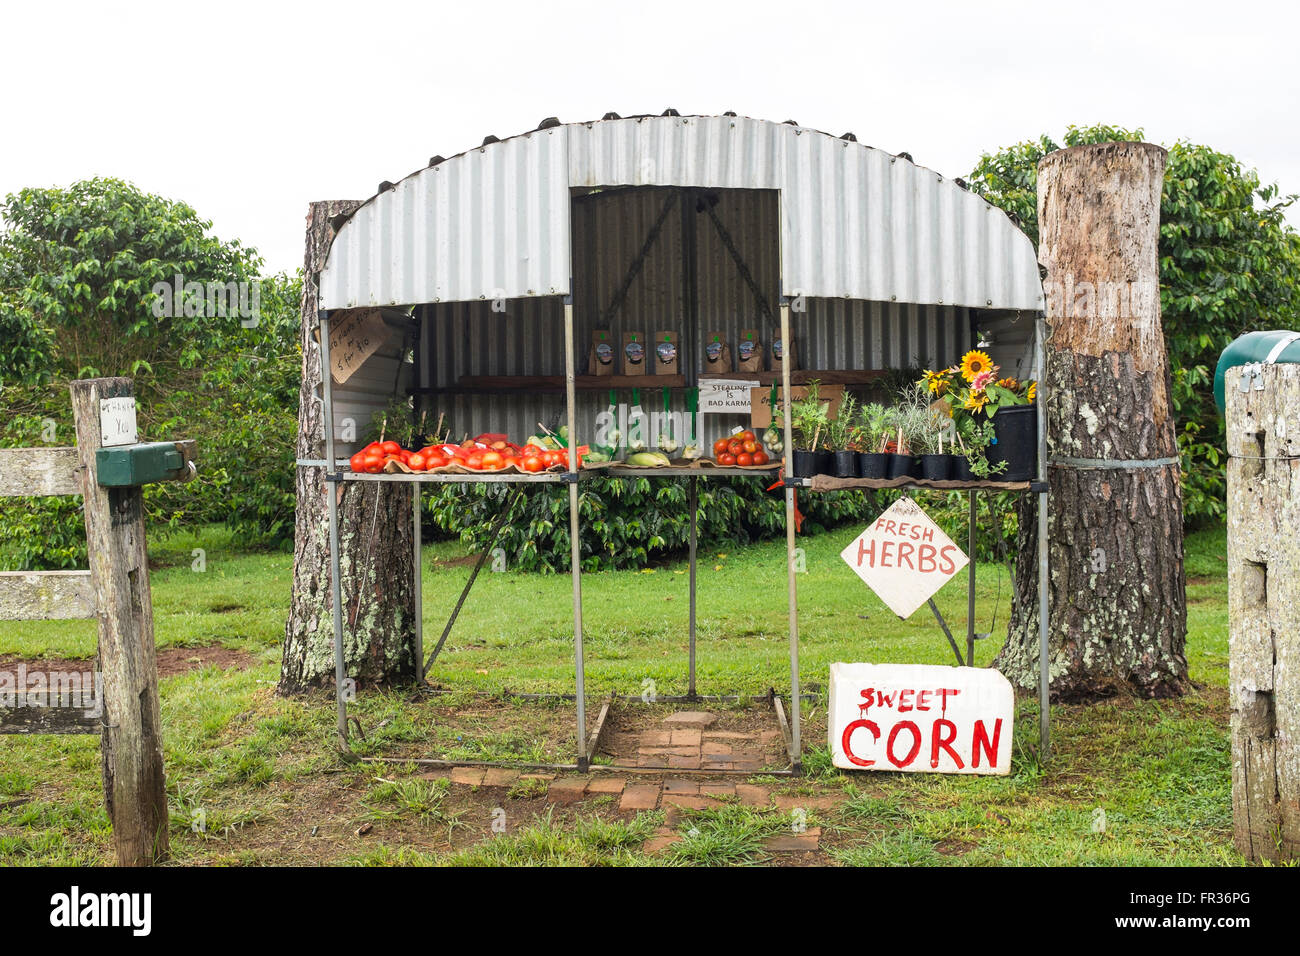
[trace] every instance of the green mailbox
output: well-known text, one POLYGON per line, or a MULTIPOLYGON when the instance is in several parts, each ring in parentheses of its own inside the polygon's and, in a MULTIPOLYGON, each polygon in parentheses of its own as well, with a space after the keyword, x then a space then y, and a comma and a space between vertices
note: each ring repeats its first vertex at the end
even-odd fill
POLYGON ((1244 334, 1235 339, 1222 353, 1217 366, 1213 385, 1216 404, 1221 414, 1225 411, 1226 398, 1225 393, 1227 387, 1250 388, 1251 372, 1263 364, 1300 362, 1300 332, 1279 330, 1275 331, 1257 331, 1244 334), (1230 383, 1226 381, 1227 370, 1239 366, 1246 366, 1246 382, 1239 380, 1230 383))
POLYGON ((194 475, 194 441, 139 443, 117 446, 101 447, 96 454, 97 483, 106 487, 131 487, 167 480, 187 480, 194 475))

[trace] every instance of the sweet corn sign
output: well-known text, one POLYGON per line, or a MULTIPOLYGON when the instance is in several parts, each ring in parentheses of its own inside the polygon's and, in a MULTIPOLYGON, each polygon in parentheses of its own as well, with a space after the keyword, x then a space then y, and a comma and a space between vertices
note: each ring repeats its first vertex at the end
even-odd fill
POLYGON ((968 557, 910 498, 902 497, 878 517, 876 521, 842 551, 842 558, 894 613, 904 619, 910 616, 948 581, 970 562, 968 557))

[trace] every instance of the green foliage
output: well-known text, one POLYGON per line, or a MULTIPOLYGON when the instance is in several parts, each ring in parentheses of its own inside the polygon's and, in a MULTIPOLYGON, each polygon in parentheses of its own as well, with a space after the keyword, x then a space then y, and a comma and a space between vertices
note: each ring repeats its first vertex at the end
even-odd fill
MULTIPOLYGON (((1214 405, 1208 380, 1221 352, 1237 335, 1257 329, 1296 328, 1300 318, 1300 236, 1284 222, 1285 211, 1298 197, 1280 195, 1276 185, 1261 185, 1257 171, 1244 168, 1234 156, 1181 140, 1170 147, 1161 203, 1160 270, 1162 319, 1171 368, 1171 400, 1179 419, 1178 438, 1184 476, 1184 508, 1188 520, 1214 519, 1224 515, 1225 487, 1223 466, 1224 424, 1214 405)), ((1006 211, 1037 244, 1036 181, 1038 160, 1060 147, 1047 135, 983 156, 969 177, 971 189, 1006 211)), ((1062 146, 1143 139, 1143 131, 1101 125, 1068 128, 1062 146)))
MULTIPOLYGON (((294 451, 301 356, 298 338, 301 276, 258 279, 254 252, 207 235, 210 225, 186 205, 162 199, 115 180, 89 180, 64 189, 28 189, 5 198, 0 236, 0 444, 9 448, 74 444, 67 383, 76 377, 126 375, 134 379, 141 439, 190 438, 198 440, 199 474, 195 481, 146 486, 145 505, 152 529, 177 529, 186 524, 225 522, 244 543, 273 543, 291 536, 294 504, 294 451), (256 315, 244 317, 233 304, 210 311, 205 287, 246 282, 244 304, 257 306, 256 315), (163 310, 155 283, 172 285, 176 274, 202 284, 163 310)), ((0 566, 21 568, 87 566, 79 498, 0 500, 0 566)))
MULTIPOLYGON (((583 480, 580 488, 583 570, 638 568, 687 548, 689 536, 688 479, 657 480, 601 476, 583 480)), ((426 511, 439 530, 457 535, 473 551, 487 547, 493 522, 504 506, 509 516, 497 542, 512 569, 524 571, 568 571, 570 563, 568 491, 556 486, 446 485, 426 497, 426 511)), ((737 479, 699 481, 697 524, 700 547, 753 541, 784 535, 784 504, 779 492, 766 492, 761 480, 737 479)), ((803 532, 812 533, 850 521, 872 518, 880 511, 869 492, 847 491, 802 496, 798 503, 805 516, 803 532)))

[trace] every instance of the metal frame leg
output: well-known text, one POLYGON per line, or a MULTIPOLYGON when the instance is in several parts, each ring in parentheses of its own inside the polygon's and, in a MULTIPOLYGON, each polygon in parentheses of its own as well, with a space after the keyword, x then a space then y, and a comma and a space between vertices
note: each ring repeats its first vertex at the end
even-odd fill
POLYGON ((576 458, 577 436, 575 399, 576 383, 574 349, 574 318, 571 297, 565 297, 564 308, 567 416, 569 436, 569 467, 570 473, 569 498, 575 656, 575 687, 577 718, 578 767, 585 772, 588 766, 585 712, 585 668, 583 646, 581 573, 581 546, 579 513, 578 464, 576 458))
POLYGON ((416 676, 418 682, 423 682, 425 673, 423 652, 422 551, 421 506, 421 482, 412 482, 413 496, 413 553, 414 629, 416 676))
POLYGON ((323 311, 319 314, 322 385, 322 427, 324 431, 326 465, 325 488, 327 503, 331 581, 331 609, 334 643, 336 679, 337 735, 340 750, 348 752, 347 702, 344 691, 346 672, 344 657, 338 509, 338 494, 340 483, 330 480, 336 466, 333 420, 332 387, 332 372, 330 360, 329 313, 323 311))
POLYGON ((791 378, 788 357, 790 353, 790 309, 788 301, 783 301, 780 308, 780 319, 783 348, 781 367, 783 390, 782 402, 785 458, 784 479, 787 562, 790 666, 791 670, 791 737, 792 765, 795 772, 801 772, 800 715, 801 711, 798 654, 797 586, 795 574, 796 557, 794 489, 792 485, 792 443, 790 407, 791 378))
POLYGON ((974 667, 976 584, 976 554, 977 490, 970 490, 968 542, 969 563, 968 578, 968 618, 966 663, 968 667, 974 667))
POLYGON ((697 546, 697 477, 689 477, 688 504, 690 514, 689 533, 689 673, 688 696, 693 699, 697 697, 696 682, 696 640, 697 636, 696 623, 697 601, 696 590, 697 546))

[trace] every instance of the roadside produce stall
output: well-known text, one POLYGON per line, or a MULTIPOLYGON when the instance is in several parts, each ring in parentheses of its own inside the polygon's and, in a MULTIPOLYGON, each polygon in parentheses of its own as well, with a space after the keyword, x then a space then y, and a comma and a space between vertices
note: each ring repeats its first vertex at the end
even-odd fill
MULTIPOLYGON (((547 119, 535 130, 430 163, 342 217, 318 279, 328 482, 410 482, 415 500, 417 555, 421 487, 432 482, 555 484, 568 487, 579 769, 587 767, 600 735, 587 722, 583 644, 580 497, 583 480, 597 474, 689 479, 690 539, 689 700, 695 700, 695 504, 699 481, 748 477, 783 490, 786 514, 790 688, 770 695, 784 728, 793 773, 801 767, 795 489, 912 487, 971 490, 972 539, 977 489, 1038 491, 1041 437, 1030 394, 1038 362, 1023 360, 994 381, 980 331, 988 322, 1040 328, 1043 295, 1031 242, 1003 214, 953 180, 845 136, 736 116, 662 115, 563 124, 547 119), (359 440, 357 425, 388 405, 394 396, 411 397, 418 447, 359 440), (890 406, 860 401, 853 391, 880 385, 893 371, 928 368, 924 390, 890 406), (1029 431, 1001 439, 992 427, 1022 416, 1028 410, 1029 431), (933 402, 946 396, 950 417, 936 418, 933 402), (956 361, 977 363, 979 382, 956 361)), ((328 495, 341 739, 347 739, 337 513, 328 495)), ((973 569, 967 662, 973 661, 973 569)), ((417 603, 417 653, 425 660, 417 603)))

